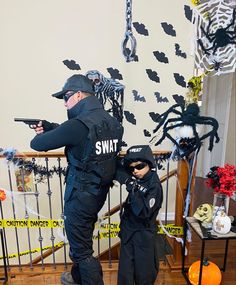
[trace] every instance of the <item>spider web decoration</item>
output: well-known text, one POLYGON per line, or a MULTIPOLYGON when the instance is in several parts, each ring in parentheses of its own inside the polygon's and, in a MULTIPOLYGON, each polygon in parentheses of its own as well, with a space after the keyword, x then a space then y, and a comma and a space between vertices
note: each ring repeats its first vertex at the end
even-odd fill
POLYGON ((112 78, 107 78, 103 76, 103 74, 96 70, 91 70, 86 73, 87 77, 93 81, 95 90, 95 93, 100 102, 106 111, 108 112, 120 122, 122 122, 123 118, 123 110, 124 90, 125 86, 120 83, 112 78))
POLYGON ((193 22, 195 19, 195 34, 196 38, 195 57, 195 61, 196 67, 200 69, 204 72, 210 72, 211 76, 234 72, 236 68, 236 5, 235 1, 221 0, 210 0, 198 5, 194 11, 193 22))

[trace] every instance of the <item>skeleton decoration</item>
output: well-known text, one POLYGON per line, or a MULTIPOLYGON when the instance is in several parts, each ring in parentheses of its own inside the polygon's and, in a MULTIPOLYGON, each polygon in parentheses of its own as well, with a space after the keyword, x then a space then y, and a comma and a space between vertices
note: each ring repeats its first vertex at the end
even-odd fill
POLYGON ((211 204, 207 204, 206 203, 202 204, 198 207, 193 216, 193 217, 202 222, 207 223, 211 222, 213 217, 213 206, 211 204))
POLYGON ((86 73, 87 77, 93 81, 96 95, 106 111, 107 111, 120 122, 122 122, 123 118, 123 107, 124 85, 113 79, 104 77, 99 71, 95 70, 91 70, 86 73))
POLYGON ((212 0, 206 1, 196 7, 193 19, 195 22, 195 34, 196 38, 195 57, 195 61, 196 67, 200 69, 204 72, 209 72, 213 75, 217 75, 234 72, 236 68, 236 8, 235 1, 223 0, 212 0))

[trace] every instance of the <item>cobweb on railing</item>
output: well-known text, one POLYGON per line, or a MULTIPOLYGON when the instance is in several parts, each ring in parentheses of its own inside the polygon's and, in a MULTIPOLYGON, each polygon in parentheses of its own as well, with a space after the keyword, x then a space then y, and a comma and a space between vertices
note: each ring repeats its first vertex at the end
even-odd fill
POLYGON ((195 10, 193 20, 195 23, 195 63, 196 67, 204 72, 210 72, 211 75, 217 75, 234 72, 236 68, 236 5, 236 1, 218 0, 210 0, 198 5, 195 10))

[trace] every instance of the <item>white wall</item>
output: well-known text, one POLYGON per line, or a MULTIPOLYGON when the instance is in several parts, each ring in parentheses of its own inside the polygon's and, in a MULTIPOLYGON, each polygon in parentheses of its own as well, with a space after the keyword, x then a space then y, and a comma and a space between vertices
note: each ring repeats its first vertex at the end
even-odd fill
MULTIPOLYGON (((2 102, 0 132, 2 136, 0 146, 4 148, 12 146, 21 151, 30 151, 29 142, 34 133, 24 125, 13 121, 13 117, 23 117, 40 118, 60 122, 66 120, 66 114, 62 102, 49 96, 54 92, 59 91, 68 77, 77 72, 69 69, 61 62, 66 59, 74 60, 81 65, 81 74, 92 69, 100 70, 106 77, 111 77, 107 71, 108 67, 118 68, 123 77, 122 83, 126 86, 125 93, 125 104, 124 109, 134 113, 138 124, 133 125, 124 120, 125 132, 124 138, 128 145, 140 143, 148 143, 150 138, 143 136, 144 127, 151 132, 156 125, 147 114, 151 111, 161 113, 175 102, 171 96, 175 94, 185 95, 186 89, 176 84, 173 75, 173 71, 183 75, 186 81, 192 76, 193 68, 193 58, 189 55, 192 24, 185 18, 184 5, 191 5, 189 0, 133 1, 133 22, 144 23, 149 32, 149 36, 139 35, 133 27, 134 34, 137 40, 137 54, 140 62, 127 63, 122 55, 121 46, 125 30, 125 1, 104 0, 98 1, 66 0, 35 0, 7 1, 1 0, 0 23, 1 44, 0 49, 0 68, 1 96, 2 102), (169 64, 158 62, 152 52, 157 50, 165 53, 169 60, 169 64), (162 21, 172 25, 176 32, 176 38, 166 34, 161 25, 162 21), (145 70, 149 68, 155 70, 160 78, 160 83, 153 82, 148 77, 145 70), (132 92, 135 88, 146 99, 146 103, 134 101, 132 92), (179 44, 181 48, 187 55, 187 59, 175 55, 175 43, 179 44), (158 103, 154 95, 158 90, 162 97, 168 97, 169 103, 158 103)), ((168 150, 170 145, 166 142, 159 148, 168 150)))

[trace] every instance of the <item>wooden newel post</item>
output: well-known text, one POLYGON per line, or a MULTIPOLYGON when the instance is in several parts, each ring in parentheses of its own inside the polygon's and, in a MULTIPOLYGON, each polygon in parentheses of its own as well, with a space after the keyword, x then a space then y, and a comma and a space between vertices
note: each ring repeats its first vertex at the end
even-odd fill
MULTIPOLYGON (((185 205, 185 200, 188 188, 189 172, 190 165, 188 160, 180 160, 179 162, 178 160, 177 171, 177 177, 176 192, 175 215, 175 225, 178 226, 183 226, 183 217, 185 205)), ((169 256, 168 261, 171 268, 175 269, 179 269, 181 268, 182 256, 182 247, 181 243, 177 242, 176 240, 172 240, 171 242, 173 251, 173 256, 169 256)), ((192 215, 192 197, 195 184, 196 162, 193 168, 193 172, 190 190, 191 195, 189 211, 189 215, 192 215)))

